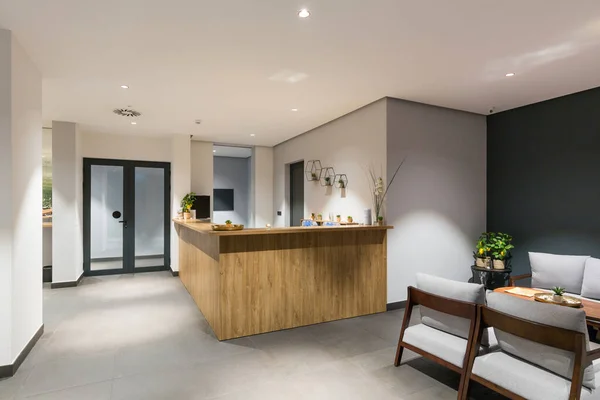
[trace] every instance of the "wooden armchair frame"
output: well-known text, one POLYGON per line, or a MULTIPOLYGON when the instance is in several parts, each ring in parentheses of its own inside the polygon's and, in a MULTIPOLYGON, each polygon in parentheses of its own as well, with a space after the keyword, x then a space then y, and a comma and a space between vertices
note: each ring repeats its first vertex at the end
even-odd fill
POLYGON ((574 353, 575 357, 569 400, 579 400, 581 393, 584 365, 600 357, 600 349, 586 352, 586 337, 583 333, 552 326, 537 323, 500 312, 484 306, 479 306, 475 333, 475 339, 472 343, 466 368, 464 391, 459 392, 459 399, 467 400, 471 379, 509 398, 519 400, 527 400, 522 397, 508 390, 472 373, 472 368, 480 346, 484 330, 488 328, 493 327, 521 338, 574 353))
POLYGON ((466 378, 466 374, 469 358, 469 352, 474 342, 475 336, 476 322, 478 313, 477 304, 460 301, 428 293, 411 286, 408 290, 407 304, 400 333, 394 366, 400 365, 404 347, 460 374, 459 394, 464 391, 466 378), (438 357, 430 353, 423 349, 418 348, 403 341, 405 331, 409 326, 410 320, 414 306, 420 305, 434 310, 470 320, 470 325, 468 338, 463 361, 463 367, 461 368, 438 357))

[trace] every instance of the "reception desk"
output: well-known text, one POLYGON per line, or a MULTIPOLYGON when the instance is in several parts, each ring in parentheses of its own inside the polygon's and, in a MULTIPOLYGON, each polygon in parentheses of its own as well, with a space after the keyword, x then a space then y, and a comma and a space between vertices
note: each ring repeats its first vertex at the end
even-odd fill
POLYGON ((174 220, 179 242, 179 275, 183 283, 212 328, 218 339, 223 340, 386 311, 387 293, 387 232, 388 226, 304 227, 257 229, 229 232, 213 232, 209 224, 174 220))

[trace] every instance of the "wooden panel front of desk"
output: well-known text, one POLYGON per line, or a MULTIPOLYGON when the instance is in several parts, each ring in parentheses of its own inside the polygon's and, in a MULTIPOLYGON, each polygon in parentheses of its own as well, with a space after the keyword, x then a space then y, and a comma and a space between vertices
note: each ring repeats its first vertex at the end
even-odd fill
POLYGON ((219 340, 223 340, 386 311, 387 290, 386 229, 313 231, 290 233, 222 236, 198 232, 179 225, 180 255, 180 278, 211 326, 219 340))

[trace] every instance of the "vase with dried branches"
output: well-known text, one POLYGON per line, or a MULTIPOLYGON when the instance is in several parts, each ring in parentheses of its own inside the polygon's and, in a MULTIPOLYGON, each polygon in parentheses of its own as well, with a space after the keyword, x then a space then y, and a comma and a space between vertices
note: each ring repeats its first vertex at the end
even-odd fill
POLYGON ((398 166, 388 184, 387 188, 382 177, 383 173, 377 174, 377 173, 372 165, 369 169, 371 192, 375 214, 375 221, 382 224, 383 222, 383 205, 385 198, 399 171, 406 159, 406 156, 398 166))

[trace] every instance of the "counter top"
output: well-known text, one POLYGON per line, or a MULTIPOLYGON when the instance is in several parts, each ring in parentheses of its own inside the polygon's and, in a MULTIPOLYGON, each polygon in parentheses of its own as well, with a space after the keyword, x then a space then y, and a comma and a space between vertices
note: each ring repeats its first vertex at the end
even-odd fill
POLYGON ((291 227, 255 228, 250 228, 239 231, 213 231, 211 228, 212 223, 203 222, 192 220, 185 221, 177 219, 173 219, 174 223, 188 228, 195 231, 210 235, 219 236, 263 235, 312 232, 333 231, 382 230, 393 229, 393 226, 380 226, 364 225, 342 226, 331 226, 291 227))

